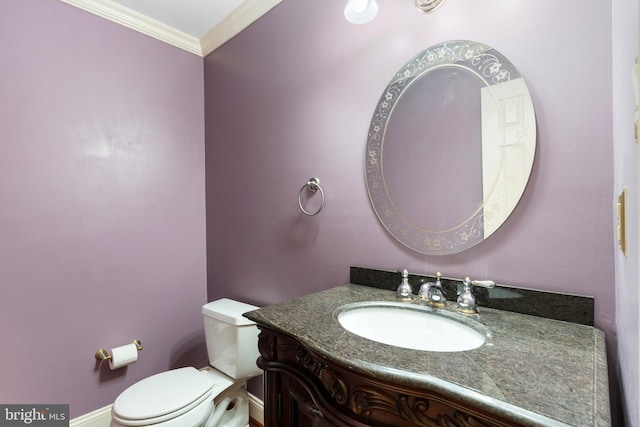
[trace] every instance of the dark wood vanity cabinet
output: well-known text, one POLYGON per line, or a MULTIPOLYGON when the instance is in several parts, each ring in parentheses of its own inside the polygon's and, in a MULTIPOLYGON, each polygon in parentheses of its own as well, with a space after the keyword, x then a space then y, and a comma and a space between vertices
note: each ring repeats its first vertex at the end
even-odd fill
POLYGON ((396 385, 382 380, 372 375, 363 375, 318 356, 292 337, 258 325, 261 331, 259 337, 259 349, 261 356, 257 363, 265 372, 265 427, 361 427, 366 426, 393 427, 415 426, 442 427, 517 426, 518 424, 451 398, 446 398, 429 390, 396 385))

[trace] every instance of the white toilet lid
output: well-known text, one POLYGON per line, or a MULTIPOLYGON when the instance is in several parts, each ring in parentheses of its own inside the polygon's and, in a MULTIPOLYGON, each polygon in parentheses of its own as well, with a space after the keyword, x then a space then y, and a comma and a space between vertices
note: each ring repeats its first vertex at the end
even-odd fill
POLYGON ((114 402, 112 410, 117 417, 130 420, 147 420, 159 417, 165 419, 178 416, 206 398, 212 395, 213 381, 208 377, 202 374, 193 367, 186 367, 160 373, 146 378, 134 384, 121 393, 114 402))

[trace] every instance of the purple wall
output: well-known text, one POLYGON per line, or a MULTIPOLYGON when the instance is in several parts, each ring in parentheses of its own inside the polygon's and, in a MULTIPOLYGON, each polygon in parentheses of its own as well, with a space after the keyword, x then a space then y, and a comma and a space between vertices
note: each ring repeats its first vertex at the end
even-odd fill
POLYGON ((640 232, 637 218, 639 217, 638 202, 638 145, 634 140, 634 121, 635 103, 631 72, 638 53, 638 2, 634 0, 613 1, 613 20, 615 24, 613 31, 613 124, 614 146, 614 195, 617 195, 626 185, 628 193, 628 230, 627 235, 629 240, 628 255, 625 257, 620 250, 615 250, 616 314, 616 323, 618 334, 618 355, 621 392, 625 402, 626 426, 640 426, 638 378, 639 374, 639 336, 638 313, 639 296, 638 243, 640 232))
POLYGON ((0 403, 70 403, 72 418, 111 403, 126 386, 144 377, 177 365, 205 365, 200 307, 206 300, 203 80, 202 59, 58 1, 48 0, 3 0, 0 13, 0 229, 0 312, 4 321, 0 322, 0 403), (138 337, 145 345, 136 364, 111 373, 106 365, 99 367, 94 358, 95 350, 127 344, 138 337))
MULTIPOLYGON (((349 24, 342 15, 344 1, 310 2, 287 0, 205 59, 205 118, 206 122, 208 286, 209 299, 230 295, 262 306, 348 282, 349 265, 396 269, 404 266, 416 273, 442 272, 445 276, 487 278, 502 284, 595 296, 596 326, 606 331, 612 365, 616 360, 613 213, 613 155, 611 97, 612 10, 610 2, 575 0, 558 1, 452 0, 430 16, 417 13, 409 2, 379 1, 380 13, 373 22, 360 26, 349 24), (505 225, 484 243, 453 256, 424 256, 406 249, 389 236, 378 222, 367 197, 363 169, 365 140, 373 109, 387 83, 404 62, 429 46, 453 39, 470 39, 490 45, 508 58, 527 81, 537 113, 538 147, 532 177, 523 199, 505 225), (297 207, 297 192, 311 176, 319 177, 327 198, 324 210, 317 217, 305 217, 297 207)), ((461 173, 452 162, 451 173, 461 173)))

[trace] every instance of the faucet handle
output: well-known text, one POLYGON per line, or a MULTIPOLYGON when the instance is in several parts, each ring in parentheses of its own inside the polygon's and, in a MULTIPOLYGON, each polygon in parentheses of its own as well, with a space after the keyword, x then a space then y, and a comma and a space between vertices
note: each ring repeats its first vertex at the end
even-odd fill
POLYGON ((472 284, 470 278, 466 277, 463 282, 463 289, 457 299, 458 307, 458 311, 459 311, 465 314, 477 314, 477 306, 475 298, 471 290, 472 284))
POLYGON ((401 284, 397 287, 397 299, 400 301, 410 301, 413 299, 412 294, 412 289, 409 283, 408 278, 409 273, 406 269, 398 270, 402 275, 402 280, 401 284))
POLYGON ((478 286, 486 288, 494 288, 495 286, 495 282, 490 280, 483 280, 481 281, 477 280, 473 280, 472 282, 471 280, 471 285, 476 286, 478 286))
POLYGON ((477 286, 487 288, 491 288, 495 287, 495 282, 489 280, 479 281, 473 281, 468 277, 466 277, 463 282, 463 289, 457 300, 458 306, 458 311, 467 314, 474 314, 478 313, 476 299, 472 292, 472 286, 477 286))

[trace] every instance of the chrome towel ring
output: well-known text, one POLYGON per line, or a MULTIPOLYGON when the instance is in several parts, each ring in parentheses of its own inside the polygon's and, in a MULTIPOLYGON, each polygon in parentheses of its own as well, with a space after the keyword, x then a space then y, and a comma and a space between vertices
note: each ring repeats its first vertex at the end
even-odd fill
POLYGON ((310 216, 314 216, 318 214, 323 209, 325 198, 324 193, 322 189, 319 184, 319 179, 316 177, 311 177, 307 183, 302 186, 299 192, 298 197, 298 203, 301 210, 305 215, 310 216), (319 189, 321 197, 321 202, 319 208, 314 212, 309 212, 304 209, 301 198, 303 192, 305 188, 314 193, 319 189))

